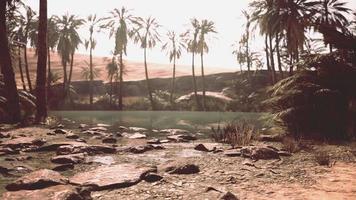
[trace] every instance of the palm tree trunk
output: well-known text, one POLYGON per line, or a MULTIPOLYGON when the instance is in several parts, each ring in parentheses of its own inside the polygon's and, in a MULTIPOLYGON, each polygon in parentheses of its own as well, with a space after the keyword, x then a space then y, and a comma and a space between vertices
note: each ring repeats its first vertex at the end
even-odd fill
POLYGON ((268 73, 269 71, 271 84, 273 84, 273 74, 271 69, 270 62, 269 57, 270 59, 269 52, 268 37, 267 33, 266 35, 265 38, 265 51, 266 57, 267 69, 268 73))
POLYGON ((38 43, 38 56, 37 69, 36 92, 36 106, 37 110, 36 117, 36 122, 39 122, 44 120, 47 116, 47 107, 46 84, 46 75, 47 53, 47 17, 47 0, 40 0, 40 13, 39 20, 38 43))
POLYGON ((48 64, 47 68, 48 66, 47 79, 47 102, 50 98, 51 90, 51 81, 52 77, 50 76, 52 76, 51 67, 51 60, 50 49, 51 48, 47 47, 47 60, 48 58, 47 63, 48 61, 47 66, 48 64))
POLYGON ((74 50, 71 54, 71 58, 70 69, 68 78, 67 91, 67 93, 70 85, 71 85, 72 77, 73 70, 74 60, 74 50))
POLYGON ((23 86, 23 90, 26 91, 26 86, 25 82, 24 77, 22 66, 21 52, 21 48, 19 45, 18 50, 18 64, 20 72, 21 81, 23 86))
POLYGON ((280 40, 279 33, 277 33, 276 36, 276 41, 275 39, 276 45, 277 60, 278 62, 278 67, 282 80, 284 77, 284 75, 282 67, 281 57, 280 53, 280 49, 279 44, 280 46, 280 40))
POLYGON ((25 67, 26 74, 29 90, 31 93, 33 90, 32 86, 31 81, 29 70, 28 60, 27 55, 27 48, 28 47, 24 46, 24 51, 25 67))
POLYGON ((202 50, 200 57, 201 55, 201 71, 202 75, 201 73, 202 77, 202 85, 203 101, 202 99, 203 103, 203 111, 206 111, 206 104, 205 93, 206 95, 205 86, 205 78, 204 69, 203 56, 203 52, 202 50))
POLYGON ((200 110, 201 110, 200 102, 198 97, 197 90, 197 83, 195 73, 195 54, 196 53, 192 52, 192 74, 193 82, 194 92, 196 103, 199 111, 200 110))
POLYGON ((0 59, 1 73, 3 74, 4 82, 5 97, 7 98, 7 110, 9 115, 8 119, 10 123, 18 123, 21 119, 19 99, 15 78, 14 71, 13 72, 11 57, 8 42, 6 22, 6 7, 7 1, 0 1, 0 55, 0 59))
POLYGON ((149 99, 151 103, 152 110, 155 110, 155 106, 153 98, 151 89, 149 81, 148 73, 147 62, 147 56, 146 54, 147 48, 144 48, 144 60, 145 74, 146 78, 147 86, 149 97, 149 99))
POLYGON ((65 95, 66 90, 67 76, 67 62, 62 60, 63 72, 63 87, 62 85, 63 89, 63 95, 65 99, 66 93, 65 95))
POLYGON ((113 75, 110 75, 110 97, 109 101, 110 103, 110 107, 112 107, 112 102, 113 88, 113 75))
POLYGON ((174 54, 173 63, 173 70, 172 85, 170 99, 171 105, 173 109, 173 104, 174 104, 173 100, 173 96, 175 91, 175 81, 176 65, 176 57, 174 54))
MULTIPOLYGON (((93 103, 93 67, 92 52, 92 41, 91 43, 90 46, 90 64, 89 62, 90 68, 90 74, 89 91, 90 89, 89 94, 90 92, 89 97, 90 105, 94 104, 93 103)), ((90 40, 91 42, 92 40, 92 35, 90 36, 90 40)))
POLYGON ((123 61, 123 54, 121 51, 120 56, 120 68, 119 83, 120 81, 119 86, 119 110, 123 110, 123 83, 124 85, 123 80, 123 70, 124 66, 123 61))
POLYGON ((289 75, 292 76, 293 74, 293 57, 291 53, 290 58, 290 66, 289 75))
POLYGON ((276 77, 275 66, 274 59, 273 44, 272 42, 273 40, 271 35, 269 35, 269 40, 270 56, 271 68, 272 74, 272 78, 273 84, 276 83, 276 77))

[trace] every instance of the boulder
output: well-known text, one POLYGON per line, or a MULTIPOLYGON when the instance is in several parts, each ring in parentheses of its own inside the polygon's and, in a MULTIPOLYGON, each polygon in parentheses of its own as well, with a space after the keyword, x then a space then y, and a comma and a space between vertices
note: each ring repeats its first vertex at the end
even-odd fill
POLYGON ((79 137, 79 136, 73 133, 70 133, 66 135, 66 138, 71 139, 78 139, 79 137))
POLYGON ((57 155, 64 155, 82 153, 87 153, 90 155, 100 154, 109 153, 109 154, 117 152, 115 151, 117 150, 113 147, 101 145, 89 145, 84 143, 82 143, 86 145, 66 145, 58 147, 57 151, 57 155))
POLYGON ((159 181, 163 179, 163 177, 155 173, 148 173, 144 175, 143 180, 145 180, 145 181, 150 183, 159 181))
POLYGON ((107 137, 103 139, 102 142, 105 143, 117 143, 117 139, 113 137, 107 137))
POLYGON ((61 129, 55 129, 54 132, 56 134, 68 134, 72 132, 67 130, 61 129))
POLYGON ((182 162, 170 162, 170 163, 162 165, 160 168, 165 172, 169 173, 170 174, 192 174, 199 173, 200 171, 199 166, 198 166, 194 164, 182 162))
POLYGON ((152 145, 148 144, 150 145, 145 145, 133 147, 130 147, 128 150, 129 152, 137 154, 143 153, 151 150, 159 150, 166 149, 163 146, 159 145, 152 145))
POLYGON ((199 144, 195 146, 194 149, 198 151, 208 152, 212 152, 215 148, 216 150, 216 147, 212 148, 211 148, 206 144, 199 144))
POLYGON ((46 143, 46 140, 32 137, 20 137, 16 138, 5 141, 1 144, 3 148, 10 148, 14 150, 18 149, 29 148, 37 148, 41 146, 46 143))
POLYGON ((68 180, 68 179, 57 172, 50 170, 46 169, 42 169, 30 173, 16 180, 12 183, 8 184, 5 188, 10 191, 25 190, 29 190, 40 189, 52 186, 57 185, 67 184, 68 180))
POLYGON ((241 151, 241 155, 244 157, 246 157, 250 158, 254 160, 265 159, 280 159, 278 152, 273 148, 266 146, 245 146, 247 147, 242 147, 240 151, 241 151))
POLYGON ((85 156, 87 156, 83 153, 77 153, 79 154, 74 154, 64 155, 56 156, 51 159, 51 162, 59 164, 77 164, 83 162, 85 160, 85 156))
POLYGON ((135 133, 127 137, 130 139, 145 139, 147 136, 144 134, 139 133, 135 133))
POLYGON ((220 199, 223 200, 239 200, 234 194, 230 192, 226 192, 226 193, 221 195, 220 199))
POLYGON ((76 187, 69 185, 56 185, 58 186, 54 186, 43 189, 33 190, 25 190, 18 191, 6 192, 2 195, 2 199, 11 200, 85 200, 86 198, 81 195, 76 187))
POLYGON ((91 190, 97 190, 114 189, 128 187, 136 184, 141 181, 145 174, 156 171, 156 168, 146 167, 141 167, 131 164, 119 164, 121 165, 101 166, 94 170, 85 172, 79 173, 70 178, 70 183, 77 185, 84 186, 91 186, 91 190))
POLYGON ((10 134, 9 133, 1 132, 0 133, 0 138, 10 138, 10 134))
POLYGON ((58 142, 55 142, 44 145, 36 149, 36 151, 55 151, 61 146, 71 145, 74 146, 85 146, 89 144, 87 144, 82 142, 70 141, 62 141, 58 142))

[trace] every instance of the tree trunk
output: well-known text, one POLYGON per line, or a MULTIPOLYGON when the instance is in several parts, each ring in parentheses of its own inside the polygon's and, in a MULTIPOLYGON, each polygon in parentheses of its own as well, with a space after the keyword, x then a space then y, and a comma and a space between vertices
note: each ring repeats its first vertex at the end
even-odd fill
POLYGON ((36 105, 37 109, 36 118, 36 122, 39 122, 44 120, 47 116, 47 107, 46 84, 46 75, 47 53, 47 17, 47 0, 40 0, 40 9, 38 39, 38 55, 37 70, 36 93, 36 105))
POLYGON ((202 75, 201 73, 202 77, 202 86, 203 100, 202 98, 203 104, 203 111, 206 111, 206 104, 205 93, 206 95, 205 86, 205 78, 204 69, 203 54, 203 50, 201 53, 201 71, 202 75))
POLYGON ((119 110, 123 110, 123 83, 124 85, 123 80, 123 70, 124 66, 123 61, 123 55, 121 51, 120 56, 120 67, 119 71, 120 69, 119 80, 119 110))
POLYGON ((68 95, 69 93, 69 96, 71 104, 73 104, 72 96, 71 96, 70 92, 70 88, 72 79, 72 75, 74 62, 74 50, 71 54, 70 69, 68 79, 68 81, 66 85, 66 90, 65 94, 68 95))
POLYGON ((18 64, 20 72, 21 80, 23 86, 23 90, 26 91, 26 86, 25 82, 24 77, 22 66, 21 50, 21 48, 19 45, 18 50, 18 64))
POLYGON ((152 110, 155 110, 155 104, 153 98, 151 89, 149 81, 148 73, 147 62, 147 57, 146 53, 147 49, 145 47, 144 49, 144 60, 145 74, 146 78, 147 86, 149 97, 149 99, 151 103, 152 110))
POLYGON ((24 46, 24 51, 25 67, 26 74, 29 90, 31 93, 33 90, 31 82, 31 76, 30 78, 29 68, 27 54, 27 48, 28 47, 24 46))
POLYGON ((47 101, 49 101, 51 93, 51 83, 52 79, 51 81, 52 77, 51 66, 51 60, 50 49, 51 48, 47 47, 47 58, 48 63, 47 66, 48 64, 47 80, 47 101))
POLYGON ((290 66, 289 75, 292 76, 293 74, 293 57, 291 53, 290 58, 290 66))
POLYGON ((89 65, 90 69, 90 79, 89 88, 90 92, 89 97, 90 104, 92 107, 93 101, 93 66, 92 51, 93 47, 92 40, 92 32, 90 35, 90 61, 89 65))
POLYGON ((0 59, 1 73, 3 74, 4 82, 4 95, 7 99, 6 103, 6 107, 9 115, 8 122, 11 123, 18 123, 21 119, 19 99, 15 78, 14 71, 13 72, 11 57, 9 47, 7 34, 6 29, 7 31, 6 22, 6 7, 7 1, 0 1, 0 55, 0 59))
POLYGON ((275 66, 274 59, 273 44, 272 42, 273 40, 271 35, 269 35, 269 40, 270 56, 271 68, 272 74, 272 78, 273 84, 276 83, 276 77, 275 66))
POLYGON ((199 111, 200 110, 201 110, 200 102, 198 97, 197 90, 197 83, 195 73, 195 54, 196 53, 192 52, 192 74, 193 82, 194 92, 196 103, 199 111))
POLYGON ((270 62, 269 57, 270 59, 269 52, 268 37, 267 33, 266 35, 265 38, 265 51, 266 57, 267 69, 268 73, 269 71, 271 84, 273 84, 273 74, 271 69, 270 62))
POLYGON ((174 54, 173 63, 173 70, 172 85, 170 98, 170 102, 173 109, 173 104, 174 104, 173 100, 173 96, 175 91, 175 81, 176 65, 176 57, 174 54))
POLYGON ((113 89, 113 75, 110 75, 110 98, 109 96, 110 107, 112 107, 112 103, 113 89))
POLYGON ((282 67, 281 57, 280 53, 280 49, 279 44, 280 46, 280 40, 279 33, 277 33, 276 36, 276 41, 275 39, 276 45, 277 60, 278 62, 278 67, 282 80, 284 77, 284 75, 282 67))
POLYGON ((62 85, 63 89, 63 93, 64 99, 66 95, 65 94, 66 90, 67 76, 67 62, 62 60, 63 72, 63 87, 62 85))

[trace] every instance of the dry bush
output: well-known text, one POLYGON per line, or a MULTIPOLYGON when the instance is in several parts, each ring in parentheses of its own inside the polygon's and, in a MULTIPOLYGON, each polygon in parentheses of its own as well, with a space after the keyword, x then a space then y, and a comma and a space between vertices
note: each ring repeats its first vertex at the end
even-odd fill
POLYGON ((226 125, 222 128, 219 124, 217 128, 212 127, 212 139, 216 142, 230 144, 233 148, 237 146, 242 146, 250 144, 253 139, 255 132, 254 126, 246 123, 244 122, 240 122, 238 123, 230 123, 226 125))
POLYGON ((301 145, 300 141, 299 141, 295 139, 290 137, 287 137, 283 139, 282 142, 283 149, 284 149, 289 152, 291 153, 295 153, 300 151, 301 149, 301 145))
POLYGON ((319 151, 317 152, 316 152, 314 156, 315 160, 319 165, 324 166, 330 166, 331 164, 331 160, 330 156, 327 151, 319 151))

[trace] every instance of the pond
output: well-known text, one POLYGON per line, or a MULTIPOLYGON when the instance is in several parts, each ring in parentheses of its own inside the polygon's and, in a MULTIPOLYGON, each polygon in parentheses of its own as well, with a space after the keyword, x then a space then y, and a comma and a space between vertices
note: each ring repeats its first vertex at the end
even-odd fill
POLYGON ((151 130, 157 129, 156 130, 176 128, 192 131, 203 131, 210 130, 212 126, 217 126, 224 123, 234 121, 245 121, 254 124, 257 128, 261 128, 263 124, 261 117, 265 115, 261 113, 225 112, 198 112, 176 111, 55 111, 50 113, 51 116, 55 116, 64 123, 76 125, 82 123, 92 125, 100 123, 108 124, 114 127, 122 126, 131 127, 142 127, 151 130))

